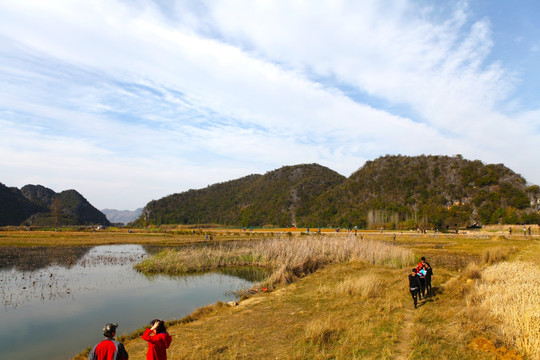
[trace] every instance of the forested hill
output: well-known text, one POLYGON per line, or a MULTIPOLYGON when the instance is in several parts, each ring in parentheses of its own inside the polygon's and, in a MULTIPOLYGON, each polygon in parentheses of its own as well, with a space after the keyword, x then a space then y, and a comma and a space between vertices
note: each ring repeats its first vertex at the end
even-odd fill
POLYGON ((540 223, 539 209, 540 189, 537 185, 527 186, 526 180, 502 164, 484 164, 479 160, 471 161, 458 156, 392 156, 388 155, 366 163, 348 178, 318 164, 287 166, 263 175, 253 175, 223 183, 212 185, 204 189, 187 191, 150 202, 143 210, 143 214, 137 221, 138 225, 161 224, 214 224, 244 226, 261 226, 265 225, 311 227, 346 227, 407 229, 419 226, 447 229, 466 226, 499 223, 540 223))
POLYGON ((90 204, 81 194, 74 190, 68 190, 57 193, 50 189, 40 185, 27 185, 20 189, 14 187, 10 188, 0 183, 0 226, 13 225, 46 226, 79 225, 111 225, 106 216, 90 204))
POLYGON ((287 166, 261 175, 250 175, 239 179, 217 184, 198 190, 190 190, 184 193, 174 194, 147 204, 137 223, 142 224, 216 224, 246 226, 273 224, 289 225, 295 222, 295 216, 308 213, 314 200, 326 191, 343 182, 346 178, 334 171, 316 164, 287 166))
POLYGON ((484 164, 479 160, 472 161, 464 159, 460 156, 453 157, 443 156, 386 156, 368 162, 345 181, 318 198, 309 216, 302 220, 308 223, 315 222, 334 224, 358 224, 363 227, 384 227, 411 228, 415 226, 424 226, 442 229, 469 226, 476 224, 519 223, 539 223, 538 202, 540 195, 540 188, 536 185, 528 186, 524 178, 501 164, 484 164))

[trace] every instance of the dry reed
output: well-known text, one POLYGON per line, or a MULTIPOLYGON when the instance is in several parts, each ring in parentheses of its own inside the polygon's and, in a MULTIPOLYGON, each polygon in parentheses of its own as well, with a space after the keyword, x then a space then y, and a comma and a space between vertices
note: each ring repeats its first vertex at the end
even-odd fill
POLYGON ((470 301, 479 304, 487 309, 500 320, 500 331, 503 338, 510 344, 532 359, 540 359, 540 270, 532 264, 523 262, 502 262, 486 268, 482 273, 482 279, 477 285, 470 301))
POLYGON ((262 266, 272 268, 272 273, 264 285, 272 286, 278 283, 289 283, 300 277, 313 272, 326 264, 356 261, 360 261, 375 265, 383 265, 395 268, 399 268, 412 264, 414 260, 414 256, 410 250, 380 242, 374 241, 361 240, 355 237, 340 237, 310 236, 308 237, 284 238, 280 237, 259 241, 245 242, 205 247, 195 247, 176 250, 166 250, 136 265, 136 269, 149 273, 161 273, 176 274, 205 271, 230 266, 262 266))
POLYGON ((474 279, 472 280, 480 279, 482 270, 478 264, 474 263, 469 263, 465 269, 462 274, 463 279, 474 279))
POLYGON ((518 251, 517 247, 496 247, 494 248, 489 248, 484 250, 482 254, 483 262, 488 265, 494 264, 494 263, 507 260, 509 256, 518 251))

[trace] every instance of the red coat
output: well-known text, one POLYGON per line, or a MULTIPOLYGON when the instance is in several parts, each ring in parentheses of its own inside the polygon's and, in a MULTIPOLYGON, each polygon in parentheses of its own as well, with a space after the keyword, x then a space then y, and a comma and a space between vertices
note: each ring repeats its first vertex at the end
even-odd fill
POLYGON ((110 338, 106 338, 106 339, 97 344, 91 351, 88 356, 88 360, 127 360, 129 356, 128 355, 122 343, 119 342, 110 338))
POLYGON ((166 351, 169 347, 172 341, 172 337, 167 333, 162 333, 156 334, 149 329, 146 329, 142 336, 143 340, 147 341, 149 346, 146 358, 148 360, 167 360, 167 353, 166 351))

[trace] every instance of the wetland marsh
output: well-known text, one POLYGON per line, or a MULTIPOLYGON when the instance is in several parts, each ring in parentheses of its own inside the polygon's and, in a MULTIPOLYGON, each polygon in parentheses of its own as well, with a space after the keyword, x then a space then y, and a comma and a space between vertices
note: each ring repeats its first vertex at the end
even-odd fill
POLYGON ((132 269, 134 263, 161 249, 157 247, 138 245, 103 245, 92 247, 0 247, 0 298, 2 307, 0 311, 0 346, 3 358, 18 359, 40 358, 53 359, 66 359, 78 353, 81 349, 94 344, 102 338, 101 329, 106 322, 119 322, 119 333, 129 333, 146 325, 149 320, 157 317, 166 319, 179 318, 187 315, 199 307, 211 303, 234 300, 238 290, 249 288, 254 279, 246 279, 245 273, 236 272, 234 276, 221 273, 209 273, 185 276, 145 275, 132 269))

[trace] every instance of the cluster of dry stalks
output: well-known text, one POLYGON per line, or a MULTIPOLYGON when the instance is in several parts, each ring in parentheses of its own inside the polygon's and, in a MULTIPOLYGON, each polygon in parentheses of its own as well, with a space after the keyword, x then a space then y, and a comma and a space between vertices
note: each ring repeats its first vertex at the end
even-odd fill
POLYGON ((381 242, 362 240, 352 236, 340 237, 311 236, 288 238, 278 237, 266 240, 229 244, 164 251, 155 256, 144 261, 135 267, 139 270, 151 273, 164 273, 175 274, 205 271, 230 266, 262 266, 272 268, 272 273, 270 277, 265 283, 270 286, 279 283, 289 283, 297 278, 313 272, 325 264, 358 261, 398 268, 412 264, 414 260, 412 252, 406 249, 381 242))
POLYGON ((383 279, 375 273, 371 273, 358 277, 349 277, 342 281, 335 288, 333 292, 340 296, 353 296, 357 297, 361 299, 368 299, 372 298, 378 294, 383 287, 384 283, 383 279))
POLYGON ((484 250, 482 254, 482 260, 484 264, 490 265, 498 262, 507 260, 509 256, 518 251, 517 247, 497 247, 493 248, 489 248, 484 250))
POLYGON ((470 301, 483 307, 500 320, 500 329, 502 337, 510 344, 532 359, 540 359, 540 270, 532 264, 523 262, 501 262, 485 268, 481 274, 481 278, 471 295, 470 301))

